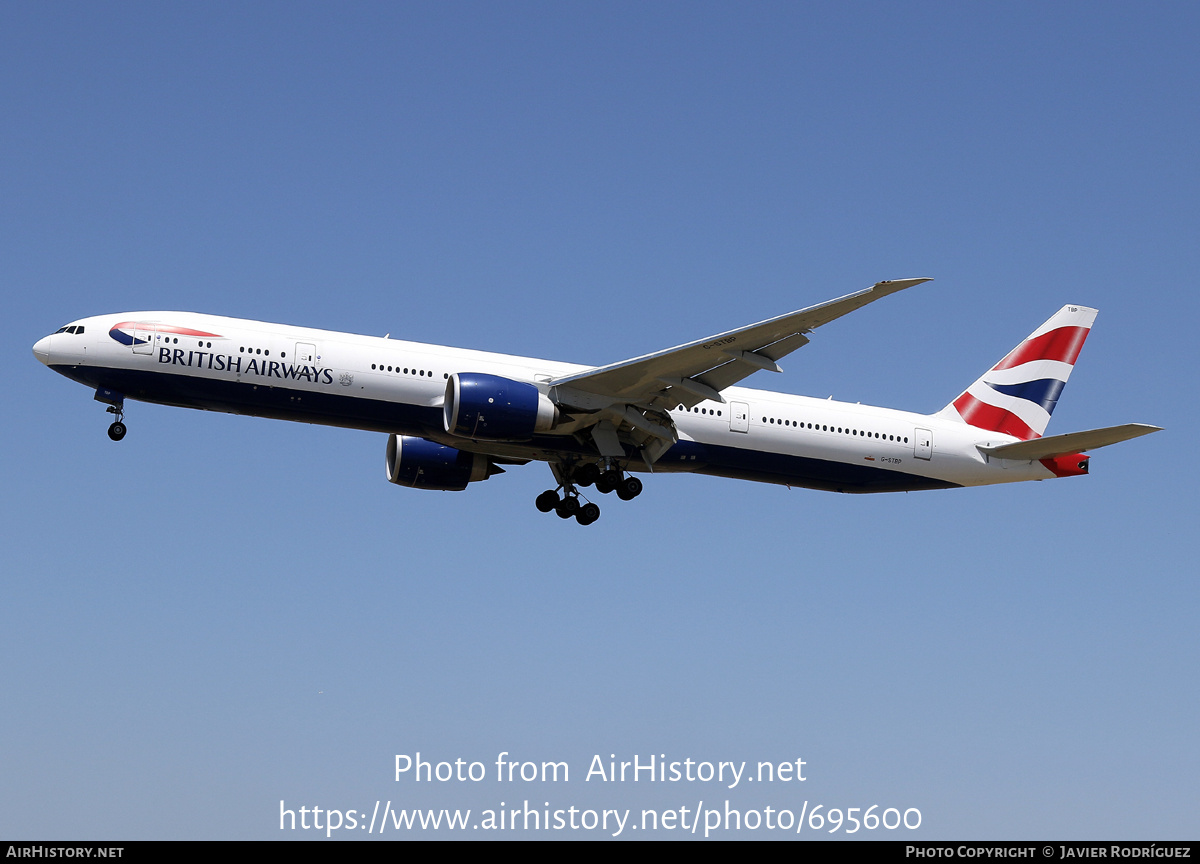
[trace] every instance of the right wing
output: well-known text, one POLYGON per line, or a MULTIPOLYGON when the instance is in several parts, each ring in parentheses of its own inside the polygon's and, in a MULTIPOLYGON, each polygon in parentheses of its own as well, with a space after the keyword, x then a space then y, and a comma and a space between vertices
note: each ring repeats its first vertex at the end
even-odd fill
POLYGON ((669 411, 679 405, 690 408, 705 400, 724 402, 721 391, 761 369, 781 371, 776 361, 808 342, 807 332, 881 298, 929 280, 922 278, 879 282, 864 290, 808 308, 652 354, 550 380, 550 398, 563 409, 569 419, 556 427, 556 433, 590 437, 599 456, 620 458, 627 454, 626 445, 633 445, 649 468, 679 437, 669 411))
POLYGON ((868 288, 834 300, 741 328, 633 359, 560 378, 551 382, 568 403, 571 390, 613 401, 649 404, 664 408, 681 404, 690 407, 706 399, 723 402, 720 392, 761 369, 781 371, 776 361, 809 342, 805 333, 883 297, 930 280, 917 278, 880 282, 868 288))

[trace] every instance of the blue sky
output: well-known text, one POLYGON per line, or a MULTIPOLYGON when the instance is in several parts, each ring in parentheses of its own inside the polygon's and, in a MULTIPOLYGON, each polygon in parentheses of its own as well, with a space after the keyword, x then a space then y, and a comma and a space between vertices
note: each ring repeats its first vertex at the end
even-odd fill
POLYGON ((0 277, 9 419, 3 430, 4 603, 0 607, 0 835, 45 838, 278 838, 279 803, 342 809, 394 806, 486 808, 525 799, 558 807, 691 807, 698 798, 739 807, 919 807, 923 827, 886 838, 1163 838, 1194 837, 1197 821, 1196 469, 1185 442, 1196 425, 1197 108, 1199 14, 1186 4, 251 4, 8 4, 0 17, 0 277), (184 309, 596 364, 617 361, 832 298, 885 278, 936 278, 826 327, 775 376, 760 372, 750 386, 935 412, 1065 302, 1101 309, 1050 432, 1145 421, 1168 431, 1093 454, 1092 477, 994 488, 873 497, 843 496, 697 477, 650 477, 645 494, 584 530, 533 509, 550 471, 531 464, 460 493, 420 493, 383 482, 383 436, 130 403, 126 441, 109 442, 102 405, 30 356, 32 342, 76 317, 122 310, 184 309), (806 783, 719 790, 698 784, 599 784, 582 780, 592 757, 806 761, 806 783), (393 782, 395 753, 431 758, 568 760, 573 779, 562 786, 393 782))

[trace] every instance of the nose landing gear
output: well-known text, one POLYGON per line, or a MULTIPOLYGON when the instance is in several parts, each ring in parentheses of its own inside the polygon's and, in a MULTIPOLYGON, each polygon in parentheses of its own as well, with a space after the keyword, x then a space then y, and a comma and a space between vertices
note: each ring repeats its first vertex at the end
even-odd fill
POLYGON ((123 403, 123 395, 100 387, 94 396, 95 400, 107 403, 106 412, 114 415, 114 422, 108 427, 108 435, 112 441, 120 441, 126 436, 127 428, 124 422, 123 403))

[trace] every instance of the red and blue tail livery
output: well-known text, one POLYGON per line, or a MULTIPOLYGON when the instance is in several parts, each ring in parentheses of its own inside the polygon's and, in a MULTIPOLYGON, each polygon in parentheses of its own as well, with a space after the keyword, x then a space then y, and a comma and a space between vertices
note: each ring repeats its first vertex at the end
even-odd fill
POLYGON ((375 431, 386 435, 386 479, 399 486, 455 492, 535 460, 548 463, 556 485, 536 497, 536 508, 587 526, 599 518, 598 497, 613 493, 626 502, 643 492, 642 476, 692 473, 847 493, 906 491, 984 485, 1087 474, 1088 451, 1159 430, 1151 425, 1129 424, 1045 437, 1048 424, 1095 318, 1096 309, 1066 305, 940 412, 924 414, 746 388, 738 383, 762 371, 781 372, 779 361, 809 343, 813 331, 866 305, 929 280, 886 280, 829 302, 628 360, 598 367, 185 312, 130 312, 80 319, 39 340, 32 350, 38 361, 91 389, 116 417, 108 432, 113 441, 125 437, 124 411, 127 400, 375 431))
POLYGON ((1021 440, 1030 440, 1042 436, 1096 317, 1097 309, 1069 305, 1064 307, 981 377, 943 410, 942 416, 955 417, 972 426, 1013 436, 1021 440))

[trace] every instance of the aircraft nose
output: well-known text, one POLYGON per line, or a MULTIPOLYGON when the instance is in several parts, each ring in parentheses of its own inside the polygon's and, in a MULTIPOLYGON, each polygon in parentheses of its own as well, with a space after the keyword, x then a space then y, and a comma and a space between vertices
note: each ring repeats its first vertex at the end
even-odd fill
POLYGON ((44 364, 49 364, 52 336, 45 336, 33 345, 33 353, 36 359, 44 364))

